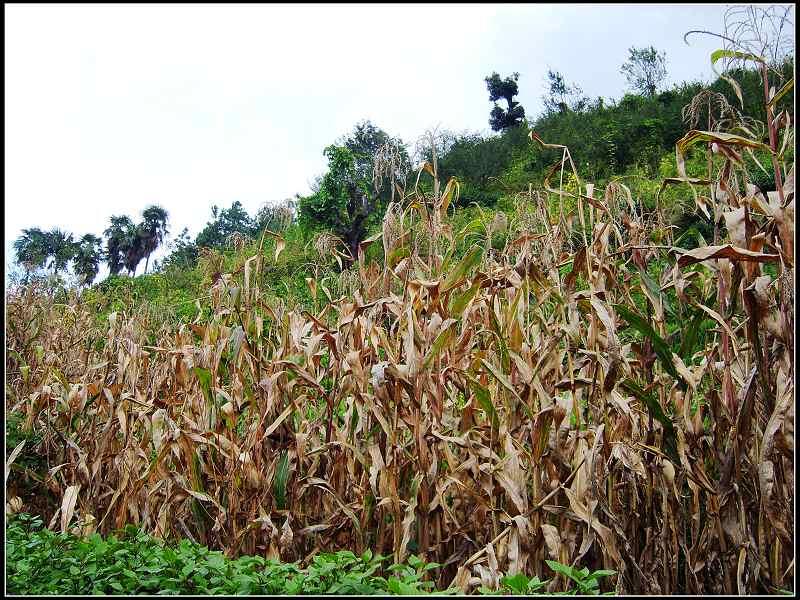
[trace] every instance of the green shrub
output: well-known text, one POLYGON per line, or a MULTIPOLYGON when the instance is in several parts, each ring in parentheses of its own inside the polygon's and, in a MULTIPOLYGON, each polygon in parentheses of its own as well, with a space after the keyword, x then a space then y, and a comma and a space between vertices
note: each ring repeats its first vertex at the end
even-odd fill
MULTIPOLYGON (((427 563, 412 554, 405 564, 384 565, 389 560, 368 550, 360 556, 348 551, 317 554, 305 569, 294 563, 282 563, 257 556, 243 556, 235 560, 185 539, 174 546, 145 534, 131 524, 104 539, 99 534, 92 534, 83 539, 69 533, 57 533, 44 528, 40 518, 22 513, 8 516, 6 527, 6 572, 8 593, 14 595, 71 594, 198 594, 205 595, 234 594, 311 595, 324 594, 389 595, 453 594, 459 590, 453 588, 437 593, 427 574, 441 568, 438 563, 427 563)), ((599 594, 598 580, 616 572, 580 570, 552 561, 546 561, 552 570, 565 576, 576 585, 564 594, 599 594)), ((526 594, 545 593, 545 581, 518 574, 501 578, 499 590, 480 589, 481 594, 526 594)))
POLYGON ((434 563, 427 564, 415 557, 410 557, 407 564, 384 567, 387 558, 374 555, 369 550, 360 557, 348 551, 318 554, 307 568, 301 569, 296 563, 284 564, 257 556, 244 556, 234 560, 226 558, 222 552, 209 550, 188 540, 183 540, 174 548, 143 533, 132 525, 105 539, 94 533, 83 540, 71 534, 56 533, 44 528, 40 519, 26 514, 9 517, 6 528, 7 589, 10 594, 277 594, 429 594, 434 583, 422 580, 427 572, 440 567, 434 563), (385 571, 389 577, 378 574, 385 571))

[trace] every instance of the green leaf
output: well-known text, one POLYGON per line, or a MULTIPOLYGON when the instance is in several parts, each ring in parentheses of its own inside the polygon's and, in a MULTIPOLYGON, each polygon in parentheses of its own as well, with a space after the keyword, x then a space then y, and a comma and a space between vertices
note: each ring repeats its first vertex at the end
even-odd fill
POLYGON ((787 81, 769 102, 767 106, 771 108, 774 107, 777 102, 793 88, 794 82, 794 78, 792 78, 788 81, 787 81))
POLYGON ((505 576, 500 579, 500 583, 509 587, 516 593, 522 594, 526 592, 528 588, 529 580, 525 574, 520 572, 512 576, 505 576))
POLYGON ((461 283, 470 271, 481 261, 483 250, 479 245, 473 245, 452 270, 448 274, 443 284, 443 292, 447 292, 452 288, 461 283))
POLYGON ((598 570, 591 573, 590 578, 595 579, 602 577, 611 576, 618 574, 615 570, 598 570))
POLYGON ((653 395, 648 393, 635 382, 629 378, 621 382, 620 386, 635 397, 644 402, 651 417, 657 420, 664 428, 665 432, 664 437, 666 453, 676 462, 680 462, 677 453, 677 447, 675 430, 671 420, 664 413, 658 401, 653 395))
POLYGON ((546 564, 555 572, 561 574, 574 580, 579 582, 579 579, 576 575, 577 572, 571 567, 567 565, 562 564, 556 561, 545 560, 546 564))
POLYGON ((665 370, 678 381, 683 381, 679 374, 673 362, 671 349, 664 339, 659 336, 645 319, 622 304, 614 304, 614 310, 624 318, 628 323, 631 326, 644 336, 650 339, 656 354, 665 370))
POLYGON ((688 362, 691 357, 694 353, 699 337, 700 327, 705 318, 705 312, 699 309, 695 313, 688 327, 684 327, 684 332, 682 337, 681 344, 678 354, 684 362, 688 362))
POLYGON ((193 370, 198 379, 205 398, 208 404, 212 404, 211 389, 211 370, 195 366, 193 370))
POLYGON ((441 352, 446 343, 448 343, 453 334, 453 330, 452 326, 455 325, 455 321, 451 321, 439 334, 432 345, 423 363, 423 367, 427 368, 431 363, 441 352))
POLYGON ((719 49, 711 53, 711 64, 714 65, 719 60, 723 58, 737 58, 757 62, 762 64, 766 62, 765 59, 757 55, 733 50, 719 49))
POLYGON ((467 376, 470 383, 470 387, 472 391, 477 399, 480 406, 490 418, 494 428, 499 428, 499 421, 497 413, 493 404, 488 390, 481 385, 478 381, 471 377, 467 376))
POLYGON ((517 400, 521 402, 521 399, 508 378, 489 362, 484 359, 481 359, 481 363, 487 368, 494 378, 498 380, 517 400))
POLYGON ((482 280, 476 279, 469 289, 458 295, 451 301, 450 310, 451 316, 455 318, 461 317, 468 304, 475 296, 480 289, 482 284, 482 280))
POLYGON ((288 451, 284 450, 279 460, 274 478, 274 492, 278 509, 283 511, 286 507, 286 489, 289 473, 289 466, 288 451))

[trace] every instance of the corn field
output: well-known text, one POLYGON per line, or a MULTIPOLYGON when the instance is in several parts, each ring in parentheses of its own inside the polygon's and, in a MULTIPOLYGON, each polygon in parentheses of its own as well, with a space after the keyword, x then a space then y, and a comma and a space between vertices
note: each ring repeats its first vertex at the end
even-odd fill
MULTIPOLYGON (((501 574, 549 575, 544 560, 617 571, 615 593, 667 594, 768 593, 792 586, 794 563, 794 168, 775 159, 778 191, 760 195, 743 178, 740 153, 754 148, 777 154, 775 147, 729 133, 692 130, 677 143, 678 175, 666 184, 689 181, 699 209, 718 216, 725 230, 713 244, 688 251, 675 247, 660 208, 648 212, 621 182, 601 190, 579 179, 567 147, 531 140, 563 154, 542 189, 518 194, 516 214, 454 232, 448 212, 459 191, 455 179, 440 187, 435 163, 423 165, 434 183, 432 191, 404 190, 386 212, 381 233, 361 243, 383 243, 384 262, 357 261, 338 283, 341 298, 316 279, 307 280, 317 308, 311 312, 268 299, 259 284, 262 265, 279 257, 260 249, 235 273, 224 274, 210 287, 212 315, 176 327, 143 311, 111 314, 102 328, 78 294, 63 299, 28 286, 7 293, 7 410, 24 414, 24 429, 42 434, 35 451, 47 462, 46 476, 37 482, 58 500, 42 509, 53 528, 107 533, 130 522, 159 537, 187 537, 231 555, 258 554, 287 561, 305 561, 320 551, 369 549, 402 560, 412 553, 443 566, 431 574, 440 590, 454 584, 466 594, 485 586, 496 589, 501 574), (691 179, 681 169, 684 152, 698 144, 725 160, 707 180, 691 179), (578 180, 577 190, 563 187, 565 172, 578 180), (506 233, 504 248, 491 245, 496 232, 506 233)), ((6 464, 7 493, 14 497, 29 471, 6 464)), ((549 591, 565 590, 565 580, 554 578, 549 591)))

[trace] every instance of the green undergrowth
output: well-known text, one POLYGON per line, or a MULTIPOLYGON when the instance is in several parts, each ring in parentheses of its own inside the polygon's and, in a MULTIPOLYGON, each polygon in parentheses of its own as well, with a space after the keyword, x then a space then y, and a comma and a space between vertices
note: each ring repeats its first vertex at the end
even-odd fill
MULTIPOLYGON (((212 551, 186 539, 173 546, 150 536, 131 525, 104 539, 99 534, 92 534, 83 539, 68 533, 57 533, 44 528, 40 518, 23 513, 9 516, 6 525, 6 567, 7 593, 15 595, 56 594, 60 595, 95 594, 188 594, 211 595, 229 594, 332 595, 403 595, 456 594, 459 590, 452 588, 442 592, 434 590, 434 583, 429 580, 441 567, 435 563, 426 563, 415 556, 410 556, 405 564, 388 565, 389 558, 375 555, 369 549, 360 557, 348 551, 318 554, 305 569, 297 563, 282 563, 259 556, 245 556, 229 560, 221 551, 212 551)), ((615 572, 580 570, 547 560, 550 569, 572 583, 568 594, 599 594, 599 579, 615 572)), ((480 593, 509 595, 545 593, 545 581, 519 574, 509 577, 501 577, 499 590, 479 589, 480 593)))

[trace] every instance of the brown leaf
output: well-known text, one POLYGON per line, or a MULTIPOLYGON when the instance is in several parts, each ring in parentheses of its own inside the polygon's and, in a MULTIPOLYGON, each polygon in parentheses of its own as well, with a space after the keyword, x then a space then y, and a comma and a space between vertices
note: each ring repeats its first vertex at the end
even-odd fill
POLYGON ((74 513, 75 506, 81 485, 71 485, 65 490, 61 506, 61 532, 66 533, 70 522, 74 513))
POLYGON ((681 255, 678 260, 678 267, 684 267, 699 262, 714 259, 727 259, 735 261, 770 262, 776 262, 780 259, 778 255, 750 251, 742 248, 735 247, 730 244, 719 246, 708 246, 688 251, 681 255))

